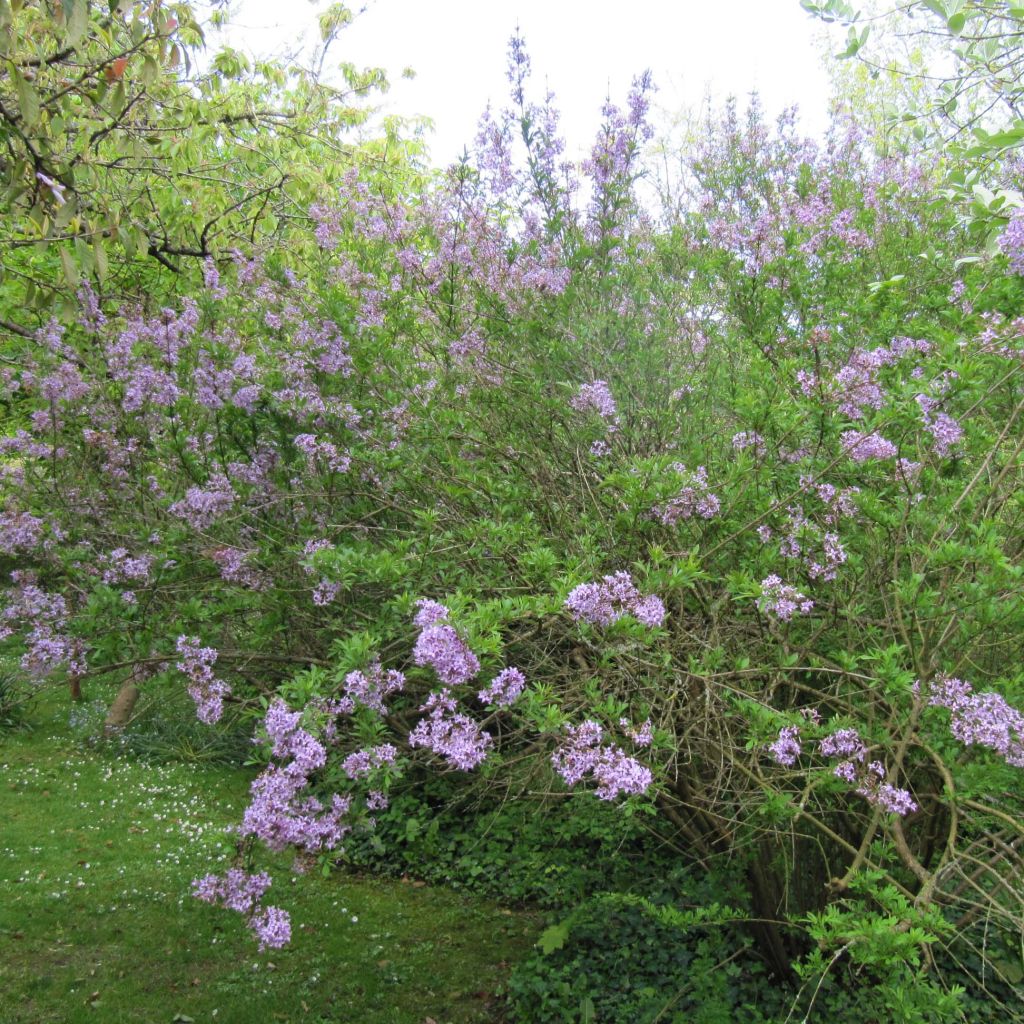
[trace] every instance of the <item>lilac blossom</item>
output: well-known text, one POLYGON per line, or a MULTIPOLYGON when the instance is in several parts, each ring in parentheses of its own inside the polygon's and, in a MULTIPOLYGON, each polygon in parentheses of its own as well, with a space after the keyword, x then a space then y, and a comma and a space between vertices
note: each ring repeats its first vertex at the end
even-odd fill
POLYGON ((193 895, 202 901, 241 913, 258 941, 260 951, 269 948, 278 948, 287 944, 291 937, 289 915, 279 908, 271 906, 265 907, 261 905, 262 897, 271 884, 270 876, 265 872, 251 875, 239 868, 231 868, 222 876, 209 874, 193 881, 192 888, 193 895))
POLYGON ((649 718, 644 721, 639 728, 634 727, 628 718, 621 718, 618 723, 624 732, 637 747, 649 747, 653 741, 653 723, 649 718))
POLYGON ((196 530, 204 530, 231 508, 236 500, 236 496, 227 477, 220 473, 212 475, 206 488, 192 487, 187 490, 184 498, 172 504, 169 510, 172 514, 183 519, 196 530))
POLYGON ((26 512, 12 512, 10 513, 0 513, 0 552, 10 555, 20 550, 24 551, 33 549, 40 543, 45 525, 43 520, 26 512))
POLYGON ((384 700, 393 693, 402 691, 405 684, 405 675, 397 670, 384 670, 378 661, 373 661, 364 671, 354 671, 347 674, 344 683, 347 699, 373 710, 382 716, 388 712, 384 700))
POLYGON ((385 765, 394 764, 397 754, 397 750, 392 744, 383 744, 354 752, 346 757, 342 763, 342 769, 349 778, 354 781, 364 778, 385 765))
POLYGON ((231 687, 222 680, 215 678, 212 667, 218 657, 218 653, 213 647, 202 647, 198 637, 178 636, 176 647, 181 658, 175 667, 189 679, 187 692, 196 704, 197 718, 205 724, 213 724, 223 716, 223 699, 231 693, 231 687))
POLYGON ((236 583, 250 590, 259 591, 266 590, 270 583, 265 574, 247 564, 255 552, 226 546, 213 549, 208 555, 219 567, 221 577, 226 581, 236 583))
POLYGON ((17 571, 11 574, 15 586, 9 593, 8 603, 0 612, 0 641, 14 635, 16 626, 24 630, 25 651, 20 662, 22 669, 33 678, 42 679, 64 664, 70 676, 79 676, 85 673, 85 659, 82 642, 68 634, 69 609, 64 596, 43 591, 35 582, 31 574, 17 571))
POLYGON ((792 767, 800 756, 802 752, 799 727, 794 726, 786 726, 781 729, 775 741, 768 745, 768 749, 773 759, 779 764, 785 767, 792 767))
POLYGON ((243 815, 239 833, 258 838, 275 851, 292 845, 311 853, 335 848, 350 828, 343 820, 350 808, 351 798, 333 794, 327 806, 309 792, 310 777, 326 764, 326 750, 322 743, 300 725, 301 713, 290 711, 285 703, 277 697, 270 705, 263 722, 265 735, 272 745, 271 754, 279 763, 268 766, 251 784, 252 798, 243 815))
POLYGON ((568 786, 575 786, 589 774, 598 784, 594 794, 604 800, 614 800, 620 795, 638 795, 646 792, 654 779, 651 771, 614 744, 603 744, 603 731, 597 722, 586 720, 578 726, 566 725, 568 737, 552 754, 552 765, 568 786))
POLYGON ((710 491, 705 467, 701 466, 691 473, 682 463, 674 463, 670 468, 686 480, 678 494, 664 505, 655 507, 653 511, 656 517, 666 526, 673 526, 682 519, 689 519, 695 516, 705 519, 711 519, 718 515, 721 506, 719 498, 710 491))
POLYGON ((436 621, 423 628, 416 640, 413 652, 413 659, 416 665, 432 667, 442 682, 450 686, 465 683, 480 671, 479 660, 451 625, 436 621))
POLYGON ((574 410, 582 412, 593 411, 607 421, 613 423, 617 422, 617 408, 614 398, 606 381, 602 380, 596 380, 591 383, 581 385, 578 393, 570 400, 569 404, 574 410))
POLYGON ((1011 766, 1024 768, 1024 715, 996 692, 976 692, 970 684, 960 679, 944 677, 933 682, 928 691, 928 705, 950 710, 950 730, 954 737, 966 745, 975 744, 986 747, 1000 755, 1011 766))
POLYGON ((877 433, 865 434, 855 430, 847 430, 842 433, 841 438, 843 449, 848 456, 856 462, 863 463, 872 460, 884 460, 895 458, 898 454, 898 450, 895 445, 877 433))
POLYGON ((1000 249, 1007 257, 1014 274, 1024 274, 1024 209, 1016 208, 1011 211, 1009 219, 998 241, 1000 249))
POLYGON ((409 735, 410 747, 424 747, 443 757, 450 765, 464 771, 472 770, 485 760, 494 739, 473 720, 459 711, 457 703, 446 686, 438 693, 432 693, 420 710, 427 713, 409 735))
POLYGON ((610 625, 627 613, 631 614, 644 624, 652 627, 661 625, 666 614, 663 603, 655 595, 641 596, 628 572, 620 571, 613 574, 604 576, 602 582, 581 584, 572 590, 565 601, 565 606, 576 621, 585 621, 591 624, 604 627, 610 625))
POLYGON ((508 667, 501 671, 492 681, 488 687, 479 691, 477 697, 483 703, 503 707, 509 707, 517 700, 522 693, 526 685, 526 679, 521 670, 515 667, 508 667))
POLYGON ((783 621, 788 621, 797 613, 807 616, 813 608, 815 603, 794 587, 784 583, 779 576, 772 574, 761 581, 761 595, 758 601, 758 606, 761 611, 783 621))
POLYGON ((451 613, 447 607, 435 601, 428 599, 421 599, 416 602, 417 613, 414 618, 414 624, 417 628, 422 629, 447 619, 451 613))

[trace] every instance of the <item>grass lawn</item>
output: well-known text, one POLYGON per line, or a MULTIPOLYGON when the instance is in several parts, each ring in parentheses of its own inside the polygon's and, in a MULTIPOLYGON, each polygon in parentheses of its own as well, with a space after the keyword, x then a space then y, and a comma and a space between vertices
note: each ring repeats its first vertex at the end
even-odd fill
POLYGON ((128 1024, 244 1024, 307 1022, 323 1024, 437 1024, 502 1020, 502 1002, 495 996, 509 965, 528 950, 539 930, 535 918, 430 887, 342 875, 291 877, 288 857, 267 857, 264 864, 276 878, 265 900, 292 913, 293 939, 290 948, 259 954, 240 915, 207 906, 187 894, 193 877, 225 867, 235 848, 224 827, 238 821, 250 778, 243 771, 178 763, 149 765, 83 749, 67 729, 68 704, 43 704, 34 713, 31 729, 0 734, 0 1024, 128 1024))

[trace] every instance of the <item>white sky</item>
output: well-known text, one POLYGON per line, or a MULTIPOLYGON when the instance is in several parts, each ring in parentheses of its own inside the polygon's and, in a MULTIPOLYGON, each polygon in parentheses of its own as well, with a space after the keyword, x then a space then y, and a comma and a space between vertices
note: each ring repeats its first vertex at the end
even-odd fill
MULTIPOLYGON (((542 99, 545 85, 555 92, 569 157, 582 156, 600 123, 600 107, 606 95, 622 104, 633 76, 649 66, 659 89, 654 105, 668 112, 699 108, 708 91, 717 100, 758 90, 768 113, 774 116, 785 106, 798 104, 803 132, 820 136, 826 123, 829 85, 821 60, 824 49, 821 23, 811 19, 795 0, 517 0, 364 0, 365 8, 334 46, 327 66, 341 61, 386 68, 393 87, 380 101, 387 113, 429 116, 436 125, 430 145, 433 162, 444 165, 457 157, 474 136, 476 123, 488 100, 499 109, 507 99, 506 43, 518 23, 531 56, 537 100, 542 99), (405 66, 417 71, 414 81, 401 79, 405 66)), ((219 38, 240 49, 263 55, 292 53, 300 35, 309 43, 317 39, 316 18, 327 3, 303 0, 232 0, 231 27, 219 38)), ((359 0, 348 5, 358 11, 359 0)))

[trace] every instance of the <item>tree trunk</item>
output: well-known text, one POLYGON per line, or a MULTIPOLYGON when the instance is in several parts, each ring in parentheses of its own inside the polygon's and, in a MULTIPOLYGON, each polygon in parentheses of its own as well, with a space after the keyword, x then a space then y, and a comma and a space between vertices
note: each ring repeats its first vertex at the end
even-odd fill
POLYGON ((104 722, 103 735, 108 738, 122 731, 128 723, 140 695, 139 683, 144 679, 143 669, 135 668, 123 683, 109 709, 104 722))

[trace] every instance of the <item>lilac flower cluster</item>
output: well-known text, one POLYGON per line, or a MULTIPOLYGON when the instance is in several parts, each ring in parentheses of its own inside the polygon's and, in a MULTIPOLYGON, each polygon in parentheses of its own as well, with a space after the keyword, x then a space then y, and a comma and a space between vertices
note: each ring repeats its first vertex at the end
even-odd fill
POLYGON ((87 670, 82 642, 68 634, 69 610, 64 596, 41 590, 32 575, 21 571, 10 574, 15 587, 10 592, 9 602, 0 613, 0 640, 10 637, 17 626, 25 631, 25 651, 20 662, 22 668, 31 678, 42 679, 64 664, 70 676, 82 676, 87 670))
POLYGON ((942 458, 948 457, 964 436, 964 430, 958 421, 941 410, 937 410, 940 400, 921 394, 916 397, 925 427, 932 437, 932 445, 936 455, 942 458))
POLYGON ((634 727, 632 723, 626 718, 620 718, 619 723, 620 727, 637 747, 649 747, 653 741, 653 723, 649 718, 644 721, 639 728, 634 727))
MULTIPOLYGON (((315 606, 322 607, 331 604, 342 590, 342 585, 325 577, 321 577, 312 592, 312 599, 315 606)), ((306 542, 303 553, 307 561, 303 566, 303 570, 307 576, 316 576, 316 569, 308 562, 316 553, 334 547, 328 539, 320 539, 312 539, 306 542)))
POLYGON ((273 906, 261 907, 262 897, 271 884, 271 878, 267 873, 249 874, 241 869, 231 868, 222 876, 209 874, 194 881, 192 890, 195 897, 205 902, 241 913, 258 941, 260 951, 270 948, 279 948, 287 945, 291 938, 290 917, 286 911, 273 906))
POLYGON ((138 556, 131 556, 126 548, 120 547, 110 551, 109 555, 101 556, 100 562, 105 566, 102 572, 101 578, 104 583, 110 585, 127 582, 142 583, 149 581, 152 565, 154 560, 151 555, 145 554, 138 556))
POLYGON ((462 684, 475 676, 480 670, 479 660, 453 627, 444 621, 450 613, 446 607, 432 601, 421 601, 414 622, 421 630, 413 649, 413 660, 417 666, 431 666, 443 683, 449 686, 462 684))
POLYGON ((568 737, 552 754, 552 766, 570 787, 576 785, 589 774, 598 784, 595 795, 602 800, 614 800, 620 795, 638 795, 646 792, 654 779, 651 771, 614 744, 605 744, 602 727, 594 720, 587 720, 576 726, 565 726, 568 737))
MULTIPOLYGON (((918 808, 908 791, 885 782, 886 770, 880 761, 867 762, 868 749, 856 729, 846 728, 837 730, 819 741, 818 751, 823 757, 843 759, 832 769, 835 776, 854 787, 856 793, 885 812, 904 816, 918 808)), ((776 763, 785 767, 793 767, 802 754, 801 731, 798 726, 786 726, 781 728, 777 738, 766 749, 776 763)), ((819 715, 812 709, 805 715, 815 725, 819 724, 819 715)))
MULTIPOLYGON (((837 578, 839 566, 846 562, 847 554, 839 535, 833 531, 824 529, 817 523, 808 518, 803 506, 795 505, 787 508, 786 532, 782 535, 779 546, 780 555, 788 559, 802 561, 810 578, 831 581, 837 578)), ((826 525, 834 525, 840 514, 827 507, 822 519, 826 525)), ((819 492, 839 494, 832 485, 821 485, 819 492)), ((758 531, 764 544, 772 539, 771 531, 765 534, 758 531)))
POLYGON ((384 702, 391 694, 403 690, 405 683, 405 675, 397 670, 384 670, 378 661, 374 661, 363 671, 354 671, 347 674, 344 683, 346 695, 344 699, 353 707, 358 704, 371 709, 384 716, 388 712, 384 702))
POLYGON ((804 615, 809 614, 815 603, 791 585, 783 583, 779 576, 772 574, 761 581, 761 595, 758 601, 758 608, 763 612, 783 621, 788 621, 797 613, 804 615))
POLYGON ((264 717, 264 731, 271 744, 271 756, 285 764, 272 764, 255 779, 251 787, 252 799, 245 811, 239 831, 243 836, 250 835, 260 839, 274 851, 294 846, 311 853, 335 848, 350 828, 342 820, 349 811, 351 798, 333 794, 328 807, 309 792, 310 776, 326 764, 326 747, 301 725, 302 712, 291 712, 282 700, 274 699, 264 717))
POLYGON ((209 556, 219 567, 221 578, 226 581, 236 583, 243 587, 255 591, 264 591, 271 584, 266 575, 247 564, 255 552, 227 546, 216 548, 208 552, 209 556))
POLYGON ((0 553, 9 554, 34 549, 41 541, 45 524, 42 520, 26 512, 11 512, 9 513, 0 513, 0 553))
POLYGON ((220 720, 223 713, 223 700, 231 691, 231 687, 222 680, 215 678, 212 667, 218 659, 218 651, 211 647, 202 647, 198 637, 178 636, 176 647, 181 659, 176 664, 176 668, 189 678, 188 693, 196 705, 197 718, 205 724, 212 724, 220 720))
POLYGON ((842 433, 841 440, 844 452, 857 463, 862 463, 872 460, 885 460, 894 458, 899 454, 896 446, 876 432, 868 434, 864 434, 856 430, 847 430, 842 433))
POLYGON ((655 595, 642 596, 637 589, 629 573, 623 570, 613 574, 604 576, 602 582, 582 584, 572 590, 565 601, 565 606, 576 621, 585 621, 594 625, 606 627, 628 613, 644 625, 654 627, 662 625, 666 613, 662 601, 655 595))
POLYGON ((704 519, 712 519, 719 513, 721 506, 719 498, 710 491, 706 469, 702 465, 690 473, 682 463, 674 463, 670 468, 687 481, 677 495, 664 505, 655 507, 653 511, 656 517, 666 526, 673 526, 682 519, 689 519, 696 515, 704 519))
POLYGON ((1024 274, 1024 209, 1014 208, 1011 212, 1009 219, 999 240, 999 248, 1007 257, 1014 274, 1024 274))
POLYGON ((766 451, 766 446, 763 437, 758 433, 754 431, 743 431, 735 434, 732 439, 731 443, 734 450, 741 451, 752 449, 755 456, 760 457, 764 455, 766 451))
POLYGON ((867 762, 868 748, 855 728, 843 728, 825 737, 819 743, 819 753, 826 757, 843 759, 833 768, 833 774, 854 787, 857 794, 884 811, 902 816, 917 810, 917 805, 907 790, 896 787, 883 781, 887 775, 884 766, 880 761, 867 762))
POLYGON ((458 705, 446 686, 438 693, 432 693, 420 710, 427 713, 427 717, 420 720, 409 736, 409 746, 426 748, 441 756, 452 766, 464 771, 472 770, 485 760, 494 739, 473 720, 457 710, 458 705))
POLYGON ((774 760, 779 764, 785 767, 792 767, 800 756, 802 752, 802 746, 800 740, 800 729, 796 726, 786 726, 781 729, 775 741, 768 745, 769 752, 774 760))
POLYGON ((237 498, 227 477, 220 473, 212 475, 206 488, 192 487, 187 490, 184 498, 172 504, 169 509, 172 514, 183 519, 196 530, 204 530, 231 508, 237 498))
POLYGON ((479 691, 477 697, 482 703, 502 707, 510 707, 521 695, 526 685, 526 679, 521 670, 515 667, 507 667, 494 678, 488 687, 479 691))
POLYGON ((896 336, 888 346, 882 346, 869 350, 857 348, 851 353, 846 364, 836 373, 828 388, 828 394, 837 404, 838 411, 851 420, 863 420, 869 410, 879 410, 884 408, 886 397, 879 378, 881 368, 895 364, 908 355, 925 355, 931 351, 932 345, 924 340, 896 336))
POLYGON ((958 740, 966 745, 975 744, 989 748, 1000 755, 1011 766, 1024 768, 1024 715, 995 692, 975 692, 970 684, 960 679, 945 677, 932 682, 928 692, 928 705, 946 708, 951 712, 950 731, 958 740))
POLYGON ((616 404, 607 382, 603 380, 596 380, 591 383, 581 385, 578 393, 569 402, 570 406, 577 411, 584 412, 592 410, 609 424, 616 425, 618 421, 616 404))
POLYGON ((326 440, 318 439, 316 435, 310 434, 299 434, 294 439, 295 448, 304 454, 311 467, 315 469, 317 460, 329 471, 343 473, 347 472, 351 465, 351 456, 346 452, 339 452, 335 444, 326 440))
POLYGON ((349 778, 354 781, 367 777, 374 771, 386 765, 393 764, 397 756, 397 750, 392 744, 383 744, 354 752, 346 757, 342 763, 342 769, 349 778))

